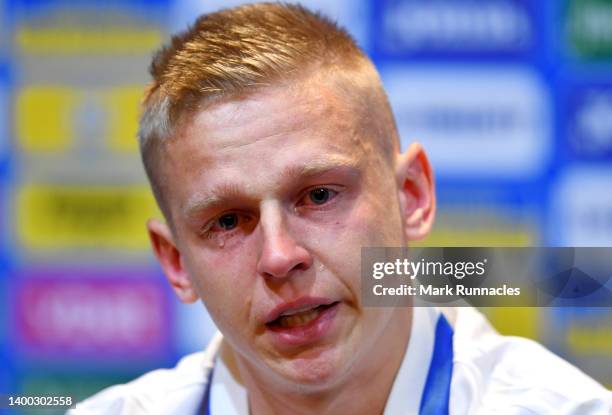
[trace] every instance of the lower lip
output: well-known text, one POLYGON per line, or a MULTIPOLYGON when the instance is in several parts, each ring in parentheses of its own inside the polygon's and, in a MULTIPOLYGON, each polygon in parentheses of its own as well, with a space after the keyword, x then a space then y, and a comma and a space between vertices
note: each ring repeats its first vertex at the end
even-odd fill
POLYGON ((300 346, 310 344, 319 340, 324 337, 326 333, 330 331, 333 320, 337 313, 340 303, 338 303, 320 312, 320 313, 315 319, 302 326, 287 328, 277 326, 267 327, 269 332, 272 336, 273 342, 280 346, 300 346))

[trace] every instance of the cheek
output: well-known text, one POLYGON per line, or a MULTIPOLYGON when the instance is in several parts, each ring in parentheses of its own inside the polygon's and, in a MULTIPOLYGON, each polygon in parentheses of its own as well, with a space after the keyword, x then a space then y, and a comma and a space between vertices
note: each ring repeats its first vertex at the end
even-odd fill
POLYGON ((251 313, 252 298, 256 281, 255 274, 256 257, 249 251, 248 244, 242 244, 238 247, 235 243, 234 247, 215 248, 214 250, 204 249, 194 251, 190 256, 189 266, 188 270, 200 297, 214 321, 220 327, 231 329, 242 328, 248 323, 251 313))
POLYGON ((362 246, 402 246, 402 223, 398 201, 393 186, 385 186, 386 191, 381 191, 383 184, 379 190, 374 185, 364 186, 376 189, 368 191, 364 189, 358 197, 345 205, 332 216, 311 222, 301 222, 301 226, 296 230, 296 234, 307 235, 307 240, 314 251, 321 251, 320 246, 326 251, 356 250, 359 255, 362 246))
POLYGON ((375 195, 364 195, 359 203, 355 204, 349 214, 336 220, 309 230, 309 234, 317 236, 310 239, 312 250, 321 262, 332 274, 337 276, 351 292, 355 300, 361 297, 359 290, 361 275, 361 251, 362 247, 402 246, 402 229, 397 202, 386 198, 380 198, 375 195))
POLYGON ((356 252, 360 255, 361 247, 386 246, 400 246, 402 232, 401 219, 397 202, 389 197, 385 198, 380 198, 373 194, 363 196, 363 201, 356 206, 338 229, 339 233, 335 235, 338 244, 345 245, 356 252))

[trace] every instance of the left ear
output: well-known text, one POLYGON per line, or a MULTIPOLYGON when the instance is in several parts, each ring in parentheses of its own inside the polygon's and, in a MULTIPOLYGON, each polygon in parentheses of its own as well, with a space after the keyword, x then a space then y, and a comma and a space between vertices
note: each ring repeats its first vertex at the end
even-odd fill
POLYGON ((419 143, 412 143, 408 149, 398 157, 396 168, 396 179, 398 188, 401 211, 403 219, 405 236, 409 240, 421 240, 429 234, 434 222, 436 208, 435 187, 433 172, 423 148, 419 143))

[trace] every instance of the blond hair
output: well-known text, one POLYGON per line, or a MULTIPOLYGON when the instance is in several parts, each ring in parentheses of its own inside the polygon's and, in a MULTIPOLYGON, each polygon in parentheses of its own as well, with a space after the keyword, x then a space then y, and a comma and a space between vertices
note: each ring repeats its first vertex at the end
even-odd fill
POLYGON ((171 41, 156 53, 149 69, 153 79, 145 91, 139 134, 140 148, 144 165, 158 203, 168 218, 160 188, 163 184, 157 173, 162 144, 176 134, 176 129, 196 111, 213 102, 235 99, 280 81, 294 79, 307 72, 324 69, 359 70, 364 67, 375 77, 374 91, 383 107, 384 124, 391 124, 392 134, 397 142, 395 124, 385 95, 375 70, 369 59, 346 31, 328 19, 299 5, 275 3, 260 3, 246 5, 200 16, 187 30, 172 37, 171 41))

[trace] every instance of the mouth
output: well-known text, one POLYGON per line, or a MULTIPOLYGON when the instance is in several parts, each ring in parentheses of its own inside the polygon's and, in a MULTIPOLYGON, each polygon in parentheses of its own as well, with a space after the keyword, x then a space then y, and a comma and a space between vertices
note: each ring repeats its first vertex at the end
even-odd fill
POLYGON ((327 310, 337 305, 340 302, 336 301, 329 304, 325 304, 305 306, 288 310, 283 312, 275 319, 265 324, 272 329, 288 329, 305 326, 314 321, 319 317, 327 310))
POLYGON ((335 326, 336 317, 341 305, 341 301, 315 301, 309 300, 304 303, 302 301, 283 306, 272 314, 269 320, 265 325, 272 341, 279 349, 292 349, 296 347, 308 347, 322 340, 328 336, 328 333, 332 333, 335 326))

